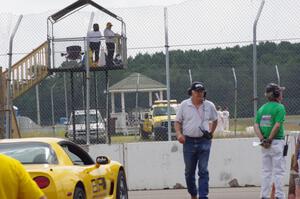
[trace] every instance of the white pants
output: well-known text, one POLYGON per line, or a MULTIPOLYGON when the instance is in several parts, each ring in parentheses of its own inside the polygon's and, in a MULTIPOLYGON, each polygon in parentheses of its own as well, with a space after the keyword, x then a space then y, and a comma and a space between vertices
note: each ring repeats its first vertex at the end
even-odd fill
POLYGON ((272 184, 274 181, 275 187, 275 197, 276 197, 280 199, 285 199, 285 195, 283 189, 283 178, 285 173, 286 167, 286 163, 284 155, 283 157, 284 140, 273 140, 272 143, 271 147, 267 149, 263 148, 262 149, 262 175, 261 196, 263 198, 270 198, 270 196, 272 184), (272 182, 272 178, 273 176, 273 180, 272 182))
POLYGON ((224 119, 224 129, 227 131, 229 131, 229 119, 224 119))

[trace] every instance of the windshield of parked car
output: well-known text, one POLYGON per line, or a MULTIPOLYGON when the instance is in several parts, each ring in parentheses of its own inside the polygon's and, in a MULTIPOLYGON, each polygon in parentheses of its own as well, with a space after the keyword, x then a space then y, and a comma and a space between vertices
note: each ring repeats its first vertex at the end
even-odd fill
MULTIPOLYGON (((153 110, 153 116, 163 116, 168 115, 167 107, 154 107, 153 110)), ((174 107, 170 107, 170 115, 176 115, 176 111, 175 111, 174 107)))
MULTIPOLYGON (((87 115, 75 115, 75 124, 85 124, 86 116, 87 115)), ((98 116, 95 114, 90 114, 90 123, 97 123, 97 120, 101 122, 102 122, 102 118, 101 115, 98 115, 98 116)))
POLYGON ((1 143, 0 146, 0 153, 7 155, 18 160, 23 164, 57 164, 58 162, 55 152, 52 149, 49 144, 40 142, 14 142, 12 143, 1 143))

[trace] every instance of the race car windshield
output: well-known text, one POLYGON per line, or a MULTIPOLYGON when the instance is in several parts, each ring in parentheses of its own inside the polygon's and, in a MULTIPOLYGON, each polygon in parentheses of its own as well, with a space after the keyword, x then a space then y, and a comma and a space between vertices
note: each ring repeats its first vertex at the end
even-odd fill
MULTIPOLYGON (((167 107, 154 107, 153 112, 153 116, 164 116, 168 115, 168 112, 167 107)), ((170 107, 170 115, 176 115, 176 111, 175 111, 174 107, 170 107)))
POLYGON ((56 156, 50 145, 46 144, 47 143, 33 142, 15 142, 11 143, 1 143, 0 146, 0 153, 7 155, 18 160, 23 164, 58 164, 58 161, 56 156))

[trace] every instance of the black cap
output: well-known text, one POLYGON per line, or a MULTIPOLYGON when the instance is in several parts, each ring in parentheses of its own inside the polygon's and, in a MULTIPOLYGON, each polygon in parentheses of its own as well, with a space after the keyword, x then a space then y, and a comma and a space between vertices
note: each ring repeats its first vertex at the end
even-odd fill
POLYGON ((198 82, 193 82, 190 88, 190 90, 205 91, 205 89, 204 85, 200 82, 196 81, 198 82))
POLYGON ((286 89, 284 88, 286 87, 281 87, 278 85, 274 83, 269 83, 266 87, 266 91, 264 92, 268 93, 272 92, 273 93, 279 92, 286 89))

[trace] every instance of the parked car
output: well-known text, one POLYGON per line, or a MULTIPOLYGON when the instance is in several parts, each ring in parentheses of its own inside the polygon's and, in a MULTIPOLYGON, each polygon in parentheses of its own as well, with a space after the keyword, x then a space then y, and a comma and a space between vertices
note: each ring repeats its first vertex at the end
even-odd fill
POLYGON ((110 160, 107 156, 98 156, 94 161, 85 150, 72 142, 64 139, 56 138, 25 138, 23 139, 6 139, 0 140, 0 152, 18 160, 22 163, 32 178, 39 186, 49 199, 89 199, 93 198, 106 199, 128 199, 128 192, 125 171, 123 166, 118 162, 110 160))
MULTIPOLYGON (((70 117, 71 118, 69 118, 66 137, 75 142, 75 143, 79 143, 83 144, 86 143, 87 137, 87 124, 86 126, 87 120, 86 122, 87 115, 86 110, 74 110, 74 116, 72 111, 70 117)), ((101 115, 99 110, 94 109, 90 109, 89 112, 89 120, 90 138, 90 142, 93 143, 105 143, 106 141, 106 136, 105 123, 101 115)))

